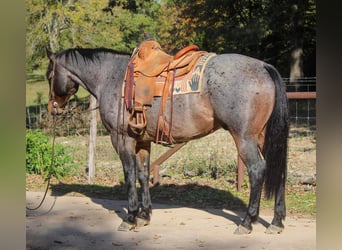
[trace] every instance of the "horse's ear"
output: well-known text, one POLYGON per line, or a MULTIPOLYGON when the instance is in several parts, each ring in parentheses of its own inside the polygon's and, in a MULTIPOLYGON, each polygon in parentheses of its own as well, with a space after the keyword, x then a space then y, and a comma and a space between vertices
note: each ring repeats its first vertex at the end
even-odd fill
POLYGON ((54 54, 46 45, 45 47, 46 53, 48 58, 51 60, 54 58, 54 54))

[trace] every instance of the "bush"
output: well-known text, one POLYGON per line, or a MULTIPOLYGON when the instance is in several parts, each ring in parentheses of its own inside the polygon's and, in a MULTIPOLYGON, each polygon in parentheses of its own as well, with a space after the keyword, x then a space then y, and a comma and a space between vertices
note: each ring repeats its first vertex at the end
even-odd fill
MULTIPOLYGON (((52 156, 52 144, 49 140, 49 137, 45 135, 39 130, 28 130, 26 134, 26 172, 33 174, 38 174, 48 178, 51 164, 52 156)), ((51 170, 51 175, 57 178, 58 180, 69 173, 72 162, 71 156, 66 153, 63 145, 57 144, 55 142, 54 149, 54 163, 51 170)))

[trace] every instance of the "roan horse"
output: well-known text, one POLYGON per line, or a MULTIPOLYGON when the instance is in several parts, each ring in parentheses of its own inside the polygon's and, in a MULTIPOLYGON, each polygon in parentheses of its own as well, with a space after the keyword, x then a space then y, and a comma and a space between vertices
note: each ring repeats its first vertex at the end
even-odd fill
MULTIPOLYGON (((275 197, 274 218, 265 233, 280 233, 284 227, 282 221, 286 216, 285 199, 285 184, 287 168, 287 146, 289 125, 288 116, 288 104, 284 85, 278 72, 274 67, 262 61, 249 57, 237 54, 222 54, 211 57, 205 67, 202 80, 202 92, 173 96, 173 120, 171 133, 175 143, 180 143, 205 136, 220 128, 227 130, 231 133, 237 147, 238 155, 247 167, 250 185, 250 195, 247 213, 234 233, 245 234, 252 232, 252 223, 258 219, 260 202, 263 186, 265 190, 265 197, 269 199, 275 197)), ((76 93, 80 85, 97 98, 101 118, 104 125, 111 135, 111 141, 123 164, 124 173, 128 196, 128 212, 118 230, 130 230, 138 226, 148 225, 151 219, 152 205, 149 191, 150 157, 151 142, 155 140, 157 122, 149 122, 143 136, 137 136, 129 127, 127 121, 129 114, 125 107, 122 95, 123 82, 127 66, 130 60, 130 55, 124 54, 108 49, 84 49, 79 48, 65 50, 55 53, 47 51, 50 61, 46 75, 48 79, 50 88, 48 109, 50 113, 61 113, 71 95, 76 93), (136 176, 140 184, 141 196, 139 200, 136 184, 136 176)), ((146 115, 148 121, 157 121, 160 98, 155 97, 152 106, 147 108, 146 115)))

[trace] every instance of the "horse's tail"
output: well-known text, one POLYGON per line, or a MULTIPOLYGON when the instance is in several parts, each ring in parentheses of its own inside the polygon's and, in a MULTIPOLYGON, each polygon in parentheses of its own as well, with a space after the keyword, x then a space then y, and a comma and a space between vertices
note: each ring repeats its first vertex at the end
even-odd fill
POLYGON ((267 125, 263 153, 266 163, 265 188, 265 195, 267 199, 272 198, 278 191, 281 185, 285 185, 287 170, 287 155, 288 143, 289 125, 288 102, 285 86, 279 73, 272 65, 265 64, 266 69, 275 83, 275 103, 273 111, 267 125))

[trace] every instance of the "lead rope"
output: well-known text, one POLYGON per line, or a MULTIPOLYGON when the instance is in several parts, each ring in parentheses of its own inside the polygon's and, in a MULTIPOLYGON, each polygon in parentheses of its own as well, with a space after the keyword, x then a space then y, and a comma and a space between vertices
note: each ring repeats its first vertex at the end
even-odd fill
POLYGON ((46 187, 43 198, 42 199, 40 203, 37 207, 31 208, 27 206, 26 207, 27 210, 35 210, 39 209, 42 205, 46 197, 50 184, 50 182, 52 174, 52 169, 54 162, 54 152, 55 140, 56 118, 56 114, 57 112, 55 102, 54 104, 53 121, 52 130, 53 128, 53 135, 52 146, 51 159, 51 163, 49 169, 48 175, 48 179, 46 187))

